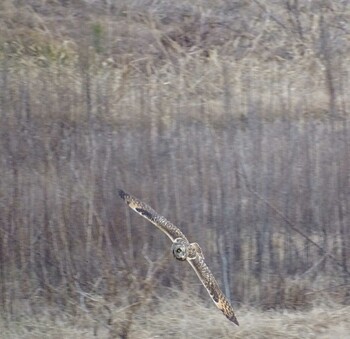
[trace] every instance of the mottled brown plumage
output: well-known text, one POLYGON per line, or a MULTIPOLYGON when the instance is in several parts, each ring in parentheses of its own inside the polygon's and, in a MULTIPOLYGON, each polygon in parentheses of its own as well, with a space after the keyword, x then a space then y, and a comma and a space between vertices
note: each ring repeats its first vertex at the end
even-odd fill
POLYGON ((190 243, 182 232, 165 218, 157 213, 149 206, 138 199, 119 189, 119 196, 136 212, 151 222, 167 235, 172 241, 172 251, 176 259, 181 260, 187 260, 194 270, 202 283, 207 290, 210 296, 216 305, 228 319, 237 325, 239 324, 235 316, 233 308, 228 300, 221 290, 217 282, 204 260, 204 256, 200 247, 197 243, 190 243))

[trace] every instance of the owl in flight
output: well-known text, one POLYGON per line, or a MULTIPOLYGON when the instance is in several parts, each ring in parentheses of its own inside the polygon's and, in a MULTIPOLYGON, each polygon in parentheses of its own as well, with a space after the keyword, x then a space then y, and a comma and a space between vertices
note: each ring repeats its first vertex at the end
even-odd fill
POLYGON ((172 243, 172 251, 175 258, 181 261, 187 260, 194 270, 202 283, 207 290, 210 296, 216 305, 228 319, 237 325, 239 325, 233 309, 230 303, 221 290, 217 282, 204 260, 204 256, 200 247, 197 243, 190 243, 180 229, 168 221, 167 219, 160 215, 149 206, 138 199, 130 195, 122 190, 118 190, 120 196, 128 205, 132 209, 155 225, 171 239, 172 243))

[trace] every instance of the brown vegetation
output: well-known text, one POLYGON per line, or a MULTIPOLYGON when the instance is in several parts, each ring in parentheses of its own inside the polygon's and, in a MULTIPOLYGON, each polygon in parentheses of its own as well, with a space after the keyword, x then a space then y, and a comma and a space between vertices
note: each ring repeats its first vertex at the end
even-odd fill
MULTIPOLYGON (((176 262, 169 255, 169 242, 155 228, 127 210, 116 194, 116 188, 121 187, 142 199, 184 230, 189 239, 200 242, 209 265, 235 306, 242 327, 234 331, 237 338, 282 336, 304 337, 336 335, 328 329, 348 312, 350 263, 349 194, 350 183, 349 58, 349 5, 345 2, 318 2, 216 1, 209 5, 203 1, 110 1, 108 6, 102 1, 28 1, 3 0, 0 6, 1 35, 0 40, 0 299, 3 327, 14 324, 7 328, 8 337, 76 336, 121 337, 173 337, 180 331, 189 337, 202 337, 205 325, 208 337, 230 337, 232 329, 219 312, 202 304, 207 297, 189 268, 176 262), (332 300, 332 311, 328 312, 322 299, 332 300), (173 329, 165 315, 181 326, 173 329), (66 334, 67 323, 75 334, 66 334), (188 301, 190 292, 197 297, 188 301)), ((341 322, 339 336, 347 326, 341 322)))
MULTIPOLYGON (((350 325, 348 320, 349 306, 327 305, 317 306, 308 311, 261 311, 256 308, 240 308, 241 327, 234 326, 229 321, 223 321, 222 315, 213 308, 208 308, 199 299, 188 300, 188 296, 179 294, 170 298, 160 298, 156 309, 152 313, 148 308, 138 311, 129 332, 129 337, 142 339, 157 338, 178 338, 180 334, 182 338, 224 339, 233 338, 238 339, 253 338, 251 339, 271 338, 312 339, 316 337, 321 339, 336 338, 349 338, 350 325)), ((56 309, 46 308, 45 312, 32 316, 27 314, 16 321, 5 323, 1 320, 2 337, 16 339, 51 338, 74 338, 78 339, 122 337, 114 334, 121 332, 118 322, 110 325, 106 323, 106 312, 95 313, 79 312, 73 316, 56 309)), ((123 317, 124 307, 114 312, 113 317, 118 318, 123 317)))

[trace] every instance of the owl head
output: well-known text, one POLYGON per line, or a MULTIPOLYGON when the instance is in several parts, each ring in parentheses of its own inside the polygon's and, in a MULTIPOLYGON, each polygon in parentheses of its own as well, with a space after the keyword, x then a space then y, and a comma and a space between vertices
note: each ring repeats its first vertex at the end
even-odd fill
POLYGON ((178 260, 183 261, 187 259, 188 251, 188 247, 189 245, 187 241, 182 238, 176 238, 172 245, 172 250, 174 257, 178 260))

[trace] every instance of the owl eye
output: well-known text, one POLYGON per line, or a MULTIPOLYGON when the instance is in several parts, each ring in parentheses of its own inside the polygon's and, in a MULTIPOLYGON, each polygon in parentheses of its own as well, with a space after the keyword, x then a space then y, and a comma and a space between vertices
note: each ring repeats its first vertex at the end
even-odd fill
POLYGON ((181 251, 181 249, 179 248, 175 251, 178 253, 182 252, 181 251))

